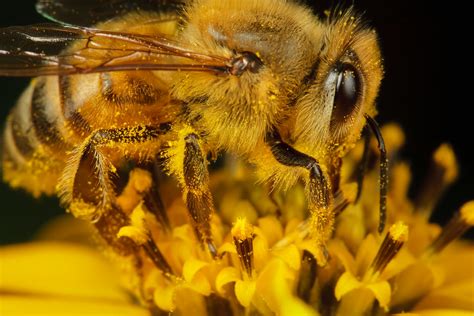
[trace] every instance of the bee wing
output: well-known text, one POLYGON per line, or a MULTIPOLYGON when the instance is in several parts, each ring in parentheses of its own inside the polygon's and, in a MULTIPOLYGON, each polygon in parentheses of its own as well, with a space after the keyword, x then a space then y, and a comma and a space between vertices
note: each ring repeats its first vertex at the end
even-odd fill
POLYGON ((199 71, 208 72, 227 73, 230 59, 223 57, 196 52, 170 37, 159 35, 152 36, 99 30, 91 28, 62 25, 43 24, 30 26, 11 27, 0 29, 0 76, 28 76, 80 74, 98 72, 142 70, 199 71))
POLYGON ((183 5, 183 1, 177 0, 38 0, 36 7, 38 12, 49 20, 63 24, 87 26, 90 26, 102 21, 105 21, 132 11, 144 11, 175 12, 181 9, 183 5))

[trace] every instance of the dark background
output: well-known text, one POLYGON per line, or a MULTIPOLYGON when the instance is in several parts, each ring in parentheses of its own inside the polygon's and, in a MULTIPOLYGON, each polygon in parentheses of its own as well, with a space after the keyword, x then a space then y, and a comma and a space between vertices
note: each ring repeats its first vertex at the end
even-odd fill
MULTIPOLYGON (((392 121, 398 122, 403 126, 407 135, 407 143, 402 155, 410 160, 414 174, 414 188, 421 183, 432 153, 441 142, 448 142, 452 144, 457 154, 461 168, 459 180, 446 194, 434 213, 433 220, 444 223, 462 203, 474 197, 474 155, 472 148, 471 132, 473 124, 467 108, 471 105, 472 87, 467 85, 473 80, 470 71, 469 50, 466 46, 471 37, 466 37, 468 20, 463 17, 463 8, 444 6, 437 6, 432 3, 401 1, 355 0, 355 6, 378 31, 385 62, 385 77, 378 102, 380 113, 378 119, 381 124, 392 121)), ((0 183, 0 244, 22 241, 31 238, 40 225, 52 216, 64 212, 58 207, 55 199, 44 199, 35 200, 24 192, 11 190, 4 183, 0 183)), ((0 6, 0 26, 20 25, 45 22, 34 10, 34 0, 17 0, 4 2, 0 6)), ((29 80, 23 79, 0 78, 0 122, 4 122, 6 115, 29 80)), ((332 6, 330 1, 307 2, 316 3, 315 7, 326 9, 332 6)))

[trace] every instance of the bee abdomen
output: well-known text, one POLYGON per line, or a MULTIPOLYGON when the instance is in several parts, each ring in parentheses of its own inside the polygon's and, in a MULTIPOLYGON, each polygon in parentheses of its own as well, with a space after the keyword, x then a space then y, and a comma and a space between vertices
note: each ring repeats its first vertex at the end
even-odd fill
POLYGON ((60 124, 63 124, 63 120, 61 116, 60 105, 59 107, 60 99, 57 97, 51 97, 50 93, 54 93, 48 85, 54 84, 55 79, 51 78, 49 80, 46 78, 41 78, 36 83, 32 94, 30 112, 32 126, 34 130, 34 134, 37 138, 39 142, 50 147, 61 148, 65 147, 65 141, 60 129, 60 124))
POLYGON ((60 101, 57 96, 58 92, 57 77, 42 77, 33 80, 29 86, 23 93, 8 118, 4 134, 3 157, 3 163, 4 179, 14 187, 21 187, 37 195, 44 193, 52 193, 63 162, 61 158, 67 145, 62 134, 61 128, 60 101))

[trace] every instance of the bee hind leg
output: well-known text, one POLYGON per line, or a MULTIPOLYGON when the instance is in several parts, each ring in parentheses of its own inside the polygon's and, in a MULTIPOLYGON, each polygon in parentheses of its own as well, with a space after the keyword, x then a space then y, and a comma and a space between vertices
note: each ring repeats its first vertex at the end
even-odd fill
MULTIPOLYGON (((136 253, 138 249, 137 245, 129 238, 118 238, 117 234, 121 228, 130 224, 130 220, 127 214, 115 203, 116 197, 112 178, 116 175, 114 166, 104 153, 103 148, 112 148, 113 144, 141 143, 154 140, 165 132, 159 127, 137 126, 135 127, 97 130, 81 145, 74 149, 69 158, 69 162, 63 173, 59 182, 58 189, 62 203, 67 205, 71 213, 76 217, 91 221, 104 241, 115 251, 122 255, 130 255, 136 253)), ((163 257, 159 254, 159 250, 151 238, 141 246, 154 263, 167 272, 169 271, 167 264, 163 264, 163 257)))
POLYGON ((333 197, 327 180, 317 160, 295 149, 283 141, 277 131, 275 129, 266 136, 266 143, 269 145, 273 155, 278 162, 284 165, 294 167, 301 167, 309 170, 309 179, 306 186, 308 205, 311 215, 312 234, 315 239, 320 252, 319 256, 317 256, 318 264, 323 265, 327 262, 328 256, 326 245, 327 240, 331 237, 335 222, 335 214, 331 208, 333 197))

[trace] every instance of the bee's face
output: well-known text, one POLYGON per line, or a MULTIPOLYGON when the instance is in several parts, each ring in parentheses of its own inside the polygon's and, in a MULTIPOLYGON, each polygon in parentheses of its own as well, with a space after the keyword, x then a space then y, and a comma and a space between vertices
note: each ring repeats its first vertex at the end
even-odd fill
POLYGON ((337 14, 334 20, 330 19, 325 27, 322 49, 310 75, 306 79, 307 88, 296 103, 293 130, 290 134, 296 144, 311 152, 321 151, 325 152, 337 150, 342 154, 356 142, 365 123, 364 115, 375 115, 375 100, 383 73, 380 52, 374 31, 363 27, 358 19, 349 12, 337 14))
POLYGON ((244 146, 252 149, 263 134, 273 125, 283 124, 288 127, 286 131, 280 130, 302 151, 321 156, 318 152, 341 151, 341 156, 360 136, 361 130, 365 123, 364 115, 375 115, 374 101, 382 75, 381 59, 375 33, 364 25, 350 10, 330 17, 326 21, 319 20, 306 9, 299 7, 291 7, 294 12, 275 15, 269 9, 270 3, 263 1, 256 4, 252 14, 242 15, 239 4, 234 1, 223 3, 212 1, 199 1, 199 5, 189 10, 188 23, 183 35, 186 40, 209 51, 231 57, 250 51, 261 59, 261 66, 255 71, 245 71, 237 77, 230 78, 226 77, 216 78, 211 74, 193 74, 179 75, 179 87, 174 92, 181 100, 205 99, 212 113, 204 116, 205 124, 213 130, 232 130, 233 132, 219 134, 219 141, 229 148, 244 146), (203 91, 210 81, 217 88, 203 91), (222 10, 210 10, 211 6, 222 6, 222 10), (225 8, 233 14, 224 15, 225 8), (222 139, 226 135, 232 135, 230 139, 222 139), (247 130, 256 131, 249 136, 247 130), (238 144, 233 143, 239 138, 238 144))

